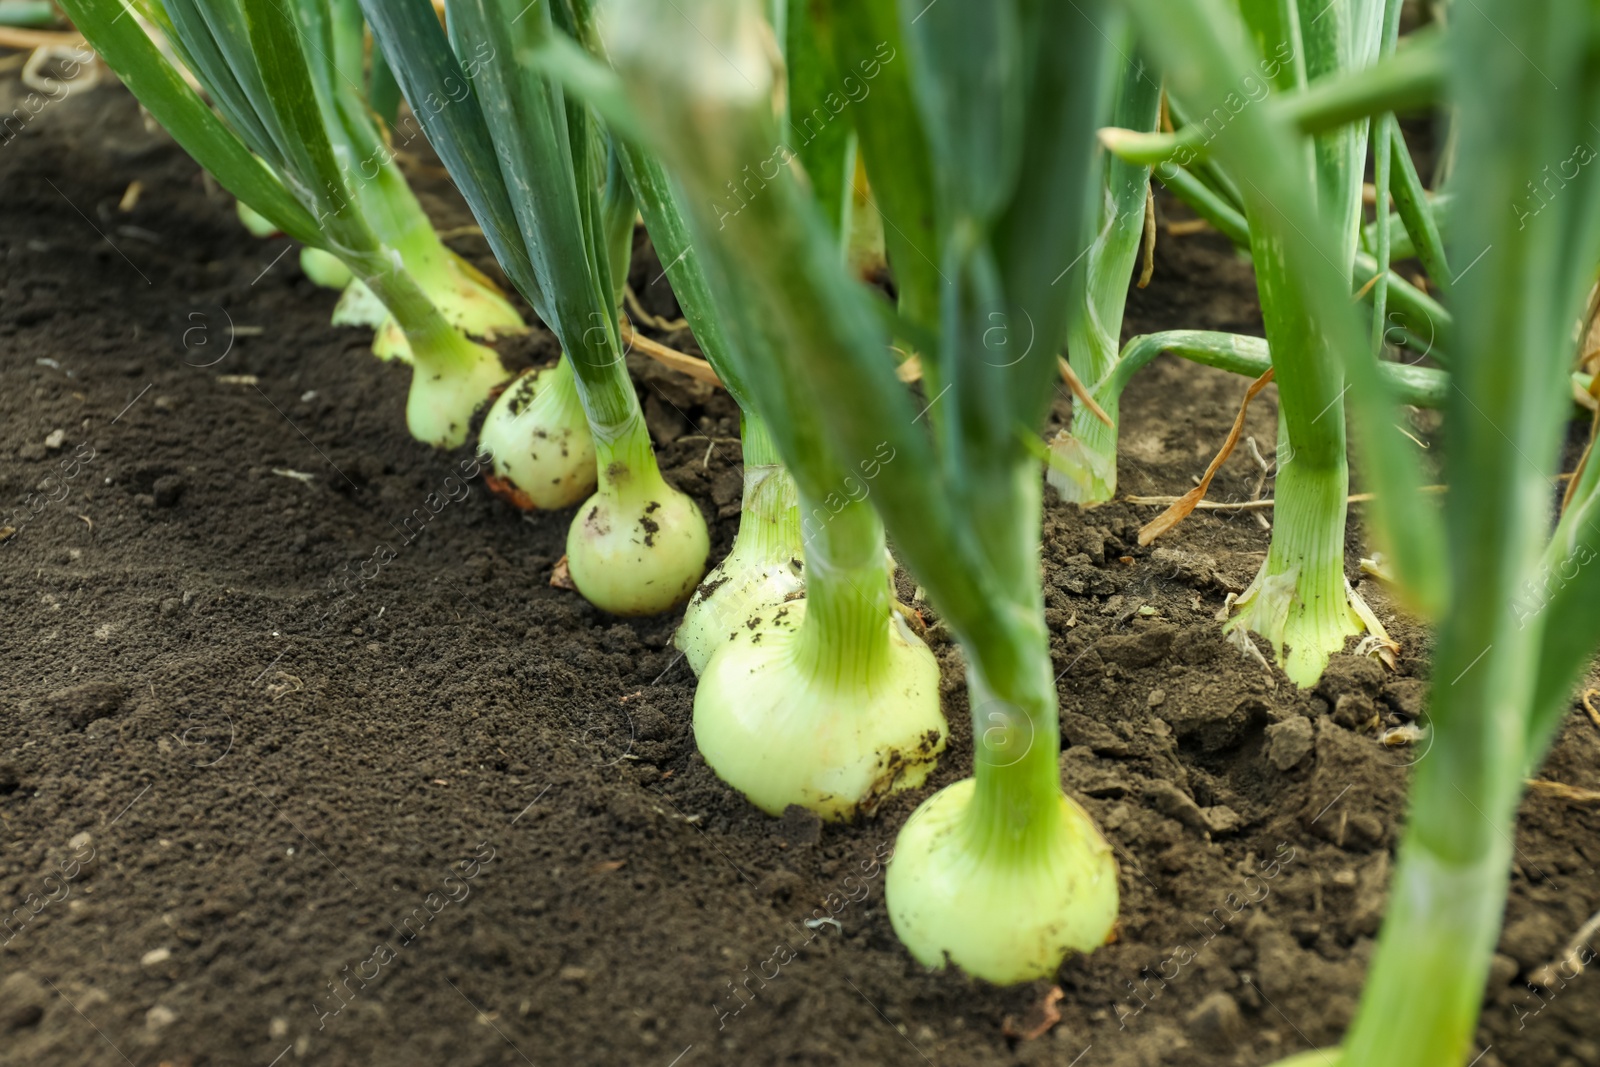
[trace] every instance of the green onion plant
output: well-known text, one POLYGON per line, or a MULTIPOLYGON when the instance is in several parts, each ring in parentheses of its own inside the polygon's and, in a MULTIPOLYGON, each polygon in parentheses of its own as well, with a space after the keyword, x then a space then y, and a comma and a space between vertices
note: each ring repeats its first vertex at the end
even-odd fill
MULTIPOLYGON (((507 275, 558 338, 571 371, 546 374, 526 388, 512 387, 486 418, 485 436, 498 443, 501 419, 538 423, 515 430, 530 446, 534 475, 518 474, 518 487, 531 494, 563 477, 541 464, 574 457, 567 431, 577 432, 572 411, 560 397, 541 404, 540 393, 575 387, 591 436, 598 487, 579 507, 566 539, 571 578, 586 600, 621 616, 666 611, 689 598, 704 573, 710 538, 697 503, 663 479, 625 362, 618 319, 636 204, 617 157, 615 142, 588 104, 533 67, 536 56, 577 36, 584 4, 526 4, 503 0, 451 0, 446 6, 448 37, 425 0, 365 1, 364 10, 398 84, 465 197, 507 275)), ((502 478, 514 469, 497 465, 502 478)))
MULTIPOLYGON (((1457 153, 1448 223, 1451 262, 1478 263, 1452 279, 1455 322, 1448 335, 1451 371, 1444 403, 1445 474, 1450 487, 1441 509, 1420 492, 1420 463, 1400 430, 1394 395, 1349 303, 1347 278, 1337 254, 1348 245, 1347 217, 1318 210, 1311 154, 1296 128, 1265 109, 1240 115, 1212 150, 1231 171, 1252 176, 1253 194, 1272 206, 1251 217, 1252 244, 1274 243, 1281 277, 1324 326, 1350 384, 1352 419, 1365 477, 1375 490, 1368 528, 1387 548, 1406 599, 1437 627, 1429 711, 1434 744, 1414 768, 1411 801, 1384 923, 1355 1021, 1338 1052, 1297 1055, 1295 1065, 1337 1062, 1355 1067, 1456 1067, 1467 1062, 1507 893, 1515 815, 1523 784, 1573 705, 1573 688, 1600 640, 1597 477, 1587 467, 1556 523, 1557 468, 1571 404, 1572 331, 1600 259, 1600 178, 1580 169, 1530 218, 1518 213, 1519 199, 1549 161, 1566 159, 1600 112, 1600 16, 1582 0, 1481 0, 1454 10, 1447 44, 1449 97, 1456 108, 1457 153)), ((1175 87, 1189 100, 1216 98, 1256 51, 1237 15, 1223 0, 1129 0, 1175 87)))
MULTIPOLYGON (((1131 277, 1146 231, 1150 167, 1106 153, 1100 163, 1101 179, 1095 190, 1098 200, 1098 228, 1082 262, 1069 269, 1063 281, 1070 295, 1067 347, 1072 370, 1110 420, 1108 425, 1087 404, 1075 403, 1071 426, 1052 439, 1047 479, 1064 500, 1091 505, 1111 500, 1116 488, 1117 421, 1122 387, 1115 377, 1121 345, 1122 320, 1131 277)), ((1159 76, 1136 54, 1122 65, 1111 113, 1113 126, 1126 129, 1154 130, 1161 99, 1159 76)))
MULTIPOLYGON (((369 96, 375 79, 382 81, 382 62, 363 72, 365 27, 357 0, 299 0, 305 11, 297 16, 308 69, 312 74, 331 146, 359 212, 444 318, 466 334, 487 339, 525 332, 523 320, 496 286, 466 261, 444 245, 400 171, 369 96)), ((310 247, 302 255, 302 265, 315 283, 345 291, 332 319, 337 324, 372 326, 376 332, 374 352, 381 357, 411 362, 409 337, 382 299, 364 280, 339 269, 338 260, 310 247)), ((162 0, 170 6, 215 2, 210 0, 162 0)))
MULTIPOLYGON (((1225 152, 1232 126, 1271 123, 1314 127, 1302 151, 1310 165, 1303 193, 1332 224, 1340 242, 1326 251, 1346 279, 1377 262, 1358 263, 1367 125, 1349 120, 1383 104, 1404 103, 1434 91, 1438 79, 1427 64, 1417 64, 1424 77, 1400 78, 1378 60, 1398 29, 1398 0, 1341 0, 1315 5, 1308 3, 1252 4, 1240 9, 1255 51, 1227 85, 1208 84, 1200 97, 1175 84, 1170 92, 1184 114, 1207 116, 1167 136, 1108 131, 1106 139, 1122 156, 1148 162, 1143 145, 1194 163, 1199 137, 1210 151, 1208 174, 1221 179, 1217 193, 1196 176, 1190 181, 1192 196, 1212 202, 1212 213, 1237 233, 1239 215, 1244 216, 1279 396, 1279 430, 1273 530, 1267 558, 1253 583, 1239 598, 1229 628, 1241 642, 1251 630, 1267 638, 1289 678, 1299 686, 1312 686, 1348 637, 1366 632, 1374 649, 1392 648, 1393 642, 1344 575, 1344 536, 1348 475, 1343 404, 1346 385, 1342 362, 1329 343, 1330 334, 1286 272, 1276 221, 1281 208, 1255 175, 1232 166, 1225 152), (1239 211, 1227 201, 1237 191, 1239 211), (1364 81, 1354 76, 1371 68, 1364 81)), ((1389 290, 1387 262, 1378 273, 1376 321, 1380 344, 1385 331, 1382 306, 1389 290)), ((1164 179, 1174 160, 1163 157, 1155 173, 1164 179)), ((1390 143, 1384 139, 1380 160, 1387 171, 1390 143)))
MULTIPOLYGON (((1257 378, 1271 366, 1258 339, 1248 336, 1184 330, 1137 337, 1117 349, 1130 274, 1141 246, 1148 182, 1154 162, 1158 179, 1249 254, 1249 228, 1229 175, 1196 152, 1193 130, 1205 124, 1181 126, 1175 135, 1154 134, 1160 92, 1155 73, 1135 56, 1122 69, 1108 128, 1101 135, 1114 150, 1104 164, 1100 227, 1085 256, 1083 269, 1069 271, 1064 280, 1071 291, 1068 350, 1072 368, 1110 422, 1082 403, 1075 407, 1071 426, 1051 440, 1047 479, 1064 500, 1093 505, 1111 499, 1116 487, 1117 417, 1121 394, 1135 373, 1161 352, 1257 378)), ((1450 320, 1440 305, 1387 268, 1390 261, 1417 256, 1433 267, 1443 262, 1442 255, 1416 251, 1438 248, 1439 234, 1433 217, 1440 208, 1422 192, 1408 157, 1395 167, 1394 190, 1402 212, 1365 228, 1355 264, 1356 283, 1371 304, 1385 341, 1411 344, 1425 355, 1443 356, 1437 333, 1450 320), (1366 285, 1379 259, 1376 248, 1380 231, 1397 233, 1377 286, 1366 285), (1396 308, 1385 314, 1382 300, 1393 289, 1396 308), (1400 226, 1419 231, 1414 243, 1400 226)), ((1207 116, 1214 128, 1232 111, 1269 99, 1263 76, 1277 73, 1294 53, 1293 46, 1282 42, 1257 68, 1240 80, 1219 119, 1207 116)), ((1442 398, 1443 377, 1430 369, 1387 363, 1385 369, 1407 393, 1409 403, 1429 408, 1442 398)), ((1282 94, 1290 102, 1270 104, 1294 112, 1303 124, 1325 125, 1335 105, 1348 112, 1350 92, 1327 101, 1303 92, 1282 94)), ((1385 132, 1403 147, 1397 125, 1385 132)))
MULTIPOLYGON (((1343 649, 1347 637, 1367 632, 1384 644, 1393 643, 1344 574, 1344 531, 1349 483, 1343 400, 1345 381, 1338 354, 1328 346, 1326 330, 1290 281, 1269 224, 1252 232, 1252 253, 1268 340, 1273 350, 1279 402, 1279 429, 1273 529, 1267 558, 1253 583, 1236 601, 1237 614, 1229 625, 1243 641, 1247 629, 1266 637, 1291 681, 1308 688, 1319 679, 1330 655, 1343 649)), ((1304 60, 1283 63, 1274 81, 1279 89, 1295 89, 1310 80, 1364 68, 1376 61, 1383 36, 1385 5, 1379 0, 1336 0, 1321 19, 1308 1, 1289 5, 1260 5, 1245 11, 1246 26, 1263 52, 1286 40, 1304 60)), ((1361 215, 1366 129, 1358 122, 1318 134, 1311 139, 1315 196, 1319 211, 1340 236, 1335 262, 1347 276, 1354 271, 1361 215)), ((1235 172, 1248 220, 1279 210, 1247 173, 1235 172)), ((1387 0, 1397 23, 1399 0, 1387 0)))
MULTIPOLYGON (((1084 213, 1093 159, 1092 131, 1106 75, 1096 22, 1111 18, 1103 6, 1029 5, 999 0, 946 0, 931 6, 880 0, 813 8, 831 27, 837 56, 859 55, 861 40, 886 43, 900 58, 882 68, 904 72, 903 93, 882 81, 856 115, 860 148, 884 217, 892 264, 928 255, 934 279, 900 316, 849 276, 821 182, 789 164, 763 173, 738 212, 718 216, 718 194, 781 142, 773 107, 775 36, 757 1, 623 0, 608 17, 612 56, 694 213, 697 245, 746 293, 743 316, 770 337, 782 337, 766 387, 792 389, 789 406, 821 421, 842 467, 864 471, 891 454, 866 496, 966 651, 977 752, 976 773, 925 800, 900 834, 886 884, 893 927, 915 957, 932 967, 953 964, 995 982, 1014 982, 1053 973, 1066 953, 1103 944, 1117 913, 1117 875, 1108 844, 1060 784, 1056 691, 1038 573, 1042 475, 1035 444, 1065 332, 1066 302, 1052 285, 1088 232, 1084 213), (914 398, 898 380, 888 344, 896 336, 924 336, 926 401, 914 398), (902 193, 927 205, 936 249, 913 247, 889 199, 898 182, 902 193), (1032 321, 1039 343, 1019 356, 984 347, 985 333, 999 321, 1021 338, 1032 321), (890 144, 924 146, 899 161, 882 150, 890 144), (867 112, 881 96, 894 113, 867 112)), ((849 532, 842 512, 807 538, 807 598, 814 612, 830 537, 851 543, 829 566, 867 576, 866 538, 849 532)), ((808 514, 808 477, 787 453, 808 514)), ((708 678, 729 650, 713 656, 708 678)))

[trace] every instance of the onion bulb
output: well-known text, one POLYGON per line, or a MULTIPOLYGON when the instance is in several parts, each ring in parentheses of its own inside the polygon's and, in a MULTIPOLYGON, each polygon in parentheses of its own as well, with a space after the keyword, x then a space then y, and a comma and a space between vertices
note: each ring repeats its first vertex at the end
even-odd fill
POLYGON ((636 415, 612 442, 597 442, 598 489, 580 508, 570 527, 567 542, 569 573, 580 593, 594 605, 613 614, 629 616, 661 613, 686 601, 704 574, 710 540, 704 517, 695 501, 666 482, 656 463, 642 419, 636 415))
MULTIPOLYGON (((700 751, 717 775, 768 814, 779 815, 792 803, 833 821, 872 811, 887 793, 922 785, 945 745, 948 730, 939 705, 938 666, 931 652, 892 610, 878 618, 875 635, 850 627, 832 634, 806 634, 807 599, 763 608, 712 656, 699 682, 694 705, 695 738, 700 751), (870 672, 823 664, 815 646, 820 641, 874 641, 882 646, 870 672)), ((838 659, 854 660, 862 649, 840 649, 838 659)))
POLYGON ((596 484, 596 455, 592 436, 576 389, 570 362, 564 356, 553 366, 524 372, 493 402, 479 433, 480 444, 493 454, 494 489, 522 509, 558 509, 575 505, 593 492, 596 484))
POLYGON ((901 830, 885 881, 889 915, 895 932, 915 958, 930 968, 953 964, 972 975, 1000 985, 1051 977, 1070 952, 1089 952, 1105 942, 1118 915, 1118 874, 1110 848, 1086 812, 1058 790, 1034 806, 1026 822, 994 818, 993 805, 979 803, 975 778, 955 782, 921 804, 901 830))
POLYGON ((336 256, 331 253, 310 246, 301 248, 299 259, 302 271, 310 281, 321 287, 342 290, 351 284, 352 275, 348 266, 336 256))
POLYGON ((695 696, 694 721, 698 748, 715 773, 762 809, 775 816, 794 803, 835 821, 872 811, 886 793, 922 784, 944 747, 948 731, 940 708, 938 662, 895 609, 882 524, 870 504, 852 500, 813 532, 806 545, 806 598, 772 605, 737 620, 732 637, 710 657, 695 696))
POLYGON ((278 227, 264 216, 250 207, 244 201, 240 200, 235 202, 237 215, 242 225, 255 237, 264 239, 278 236, 281 232, 278 227))

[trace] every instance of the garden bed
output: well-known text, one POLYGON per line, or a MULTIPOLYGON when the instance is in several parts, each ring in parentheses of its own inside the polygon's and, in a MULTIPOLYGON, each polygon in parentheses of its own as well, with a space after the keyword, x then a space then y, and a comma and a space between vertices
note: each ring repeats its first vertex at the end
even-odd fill
MULTIPOLYGON (((469 449, 446 455, 412 441, 402 419, 408 372, 370 357, 367 333, 328 325, 335 297, 302 277, 290 241, 249 238, 220 194, 117 85, 105 85, 43 109, 0 153, 0 504, 15 508, 49 475, 51 502, 0 545, 0 901, 13 918, 0 937, 0 1064, 353 1064, 900 1064, 1245 1065, 1337 1040, 1350 1018, 1381 916, 1410 766, 1428 746, 1383 747, 1373 727, 1415 717, 1427 684, 1427 639, 1369 578, 1360 586, 1403 646, 1398 673, 1343 655, 1308 693, 1225 644, 1214 616, 1257 570, 1269 538, 1252 511, 1198 514, 1147 549, 1134 536, 1155 508, 1046 506, 1044 568, 1061 699, 1065 781, 1117 848, 1124 906, 1116 943, 1064 965, 1056 982, 1000 989, 916 966, 895 938, 883 906, 881 862, 917 801, 972 769, 960 651, 920 603, 941 668, 951 743, 931 781, 850 827, 765 817, 716 779, 696 753, 690 723, 694 680, 669 643, 676 617, 618 621, 551 583, 569 516, 518 513, 488 492, 469 449)), ((1599 1065, 1600 975, 1586 974, 1542 1002, 1520 979, 1550 959, 1599 904, 1600 810, 1535 792, 1523 803, 1506 924, 1478 1035, 1482 1065, 1599 1065)), ((1163 358, 1137 378, 1123 401, 1120 493, 1181 494, 1232 425, 1245 380, 1163 358)), ((732 541, 741 486, 735 407, 713 388, 641 360, 633 368, 666 474, 713 519, 714 558, 732 541)), ((1251 271, 1217 234, 1161 235, 1153 283, 1130 299, 1127 334, 1179 327, 1260 332, 1251 271)), ((1600 788, 1600 730, 1575 711, 1541 775, 1579 788, 1600 788)), ((409 172, 444 233, 472 222, 434 160, 417 153, 409 172)), ((1212 486, 1212 500, 1250 500, 1260 469, 1242 446, 1212 486)), ((674 311, 653 256, 637 257, 632 281, 654 311, 674 311)), ((1246 430, 1270 456, 1276 415, 1271 389, 1251 409, 1246 430)), ((556 342, 541 330, 502 348, 510 363, 553 358, 556 342)), ((492 273, 484 239, 463 233, 450 243, 492 273)), ((24 94, 11 73, 0 84, 0 112, 24 94)), ((1364 548, 1355 522, 1346 551, 1353 579, 1364 548)))

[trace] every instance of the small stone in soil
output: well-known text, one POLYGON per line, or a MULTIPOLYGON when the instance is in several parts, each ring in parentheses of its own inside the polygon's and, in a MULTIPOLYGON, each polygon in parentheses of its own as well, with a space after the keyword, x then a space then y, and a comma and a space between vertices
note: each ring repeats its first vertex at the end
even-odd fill
POLYGON ((1168 625, 1153 625, 1141 632, 1129 635, 1115 635, 1102 638, 1095 646, 1102 659, 1106 662, 1129 668, 1140 668, 1153 666, 1161 661, 1170 650, 1176 629, 1168 625))
POLYGON ((1383 698, 1386 703, 1401 715, 1414 720, 1421 717, 1426 707, 1427 697, 1427 684, 1420 679, 1404 678, 1390 682, 1383 690, 1383 698))
POLYGON ((152 494, 154 503, 160 507, 172 507, 178 502, 186 487, 184 480, 179 475, 165 475, 155 480, 152 494))
POLYGON ((1239 1005, 1229 993, 1218 990, 1207 995, 1186 1017, 1187 1030, 1195 1040, 1217 1048, 1234 1048, 1243 1036, 1244 1028, 1239 1005))
POLYGON ((1063 740, 1067 746, 1080 745, 1089 747, 1096 755, 1120 758, 1128 756, 1131 750, 1128 743, 1103 724, 1086 716, 1072 712, 1064 712, 1061 716, 1063 740))
POLYGON ((19 970, 13 972, 0 981, 0 1032, 8 1032, 36 1025, 43 1016, 45 1007, 49 997, 49 991, 29 972, 19 970))
MULTIPOLYGON (((1385 836, 1384 824, 1377 816, 1366 812, 1352 814, 1346 819, 1341 820, 1333 829, 1335 834, 1331 839, 1337 845, 1347 851, 1368 851, 1384 842, 1385 836)), ((1319 832, 1325 823, 1318 823, 1319 832)))
POLYGON ((1211 556, 1166 548, 1156 548, 1151 557, 1153 567, 1162 571, 1165 576, 1180 583, 1202 591, 1222 588, 1228 585, 1220 577, 1215 559, 1211 556))
POLYGON ((1144 798, 1159 812, 1175 819, 1190 829, 1203 833, 1209 832, 1210 825, 1194 800, 1172 783, 1164 780, 1153 780, 1146 783, 1143 790, 1144 798))
POLYGON ((1313 723, 1300 715, 1295 715, 1268 727, 1265 732, 1266 739, 1265 754, 1269 762, 1280 771, 1286 772, 1299 765, 1313 749, 1313 723))

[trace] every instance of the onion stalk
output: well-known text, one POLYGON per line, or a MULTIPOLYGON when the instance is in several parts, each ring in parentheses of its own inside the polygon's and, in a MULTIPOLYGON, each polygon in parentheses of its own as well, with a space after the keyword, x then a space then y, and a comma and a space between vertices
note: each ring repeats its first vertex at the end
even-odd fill
POLYGON ((1600 22, 1592 5, 1577 3, 1516 4, 1490 1, 1451 18, 1451 89, 1460 110, 1460 162, 1453 184, 1461 200, 1451 210, 1452 260, 1463 263, 1491 244, 1496 250, 1456 279, 1451 291, 1460 323, 1453 346, 1456 386, 1445 414, 1452 440, 1452 490, 1446 500, 1445 549, 1451 576, 1435 654, 1435 676, 1468 681, 1435 688, 1430 714, 1437 733, 1432 758, 1418 765, 1391 901, 1358 1014, 1345 1042, 1348 1063, 1461 1062, 1467 1058, 1505 903, 1517 806, 1525 777, 1541 760, 1571 704, 1573 687, 1600 640, 1595 567, 1580 565, 1600 548, 1592 471, 1576 487, 1553 540, 1547 534, 1548 473, 1556 469, 1569 399, 1570 331, 1600 258, 1599 186, 1590 167, 1530 221, 1505 210, 1501 191, 1539 180, 1541 167, 1587 139, 1600 102, 1600 68, 1591 43, 1600 22), (1554 561, 1561 579, 1543 609, 1530 613, 1524 595, 1554 561), (1389 1002, 1401 990, 1412 990, 1403 1018, 1389 1002), (1525 76, 1528 63, 1570 89, 1525 76))
MULTIPOLYGON (((1385 25, 1383 4, 1353 4, 1335 0, 1335 17, 1315 22, 1288 17, 1278 8, 1253 8, 1246 14, 1249 31, 1256 43, 1286 41, 1296 62, 1250 64, 1273 72, 1270 83, 1289 94, 1274 106, 1224 105, 1238 95, 1198 97, 1199 110, 1213 103, 1229 120, 1214 133, 1218 168, 1238 180, 1279 394, 1278 476, 1275 491, 1275 520, 1267 558, 1252 584, 1236 602, 1237 612, 1226 628, 1242 635, 1248 629, 1267 639, 1289 679, 1307 688, 1320 677, 1332 653, 1342 650, 1347 638, 1374 627, 1376 619, 1345 578, 1343 570, 1345 510, 1348 485, 1343 399, 1346 389, 1340 358, 1329 346, 1327 331, 1288 274, 1279 239, 1281 206, 1262 192, 1262 185, 1227 166, 1228 126, 1255 119, 1290 127, 1304 101, 1324 99, 1327 86, 1359 87, 1365 83, 1337 79, 1342 72, 1360 70, 1376 63, 1385 25), (1324 78, 1306 90, 1306 76, 1324 78)), ((1308 124, 1323 130, 1312 138, 1310 187, 1324 214, 1332 218, 1340 236, 1334 260, 1347 278, 1356 268, 1366 127, 1308 124)), ((1139 139, 1117 130, 1111 140, 1123 154, 1144 158, 1127 147, 1139 139)), ((1189 126, 1172 140, 1194 139, 1200 127, 1189 126)), ((1380 285, 1377 299, 1382 303, 1389 289, 1380 285)), ((1380 627, 1374 635, 1387 644, 1380 627)))
MULTIPOLYGON (((1071 304, 1068 320, 1067 350, 1072 369, 1111 421, 1107 426, 1087 404, 1075 403, 1070 429, 1060 432, 1050 443, 1052 457, 1046 478, 1063 500, 1092 505, 1110 500, 1115 492, 1120 388, 1107 388, 1119 355, 1123 316, 1130 279, 1146 230, 1150 167, 1103 152, 1097 194, 1100 200, 1097 230, 1083 260, 1068 270, 1065 280, 1071 304)), ((1160 85, 1142 58, 1136 55, 1122 65, 1111 115, 1115 125, 1122 128, 1155 129, 1159 110, 1160 85)))
MULTIPOLYGON (((1274 522, 1267 558, 1250 587, 1239 597, 1227 630, 1252 630, 1267 639, 1289 679, 1303 688, 1316 684, 1333 653, 1343 650, 1346 638, 1370 629, 1377 621, 1344 576, 1344 534, 1349 480, 1343 400, 1345 385, 1341 359, 1328 343, 1327 331, 1292 279, 1273 224, 1282 208, 1247 181, 1244 202, 1267 336, 1273 351, 1279 402, 1279 427, 1274 522)), ((1260 10, 1245 20, 1256 40, 1288 38, 1304 56, 1304 68, 1284 63, 1275 81, 1281 88, 1297 85, 1301 77, 1325 77, 1371 65, 1377 59, 1384 22, 1384 4, 1339 2, 1338 17, 1319 24, 1279 21, 1281 12, 1260 10)), ((1348 276, 1354 269, 1367 144, 1366 127, 1358 122, 1315 135, 1312 140, 1316 199, 1340 236, 1337 262, 1348 276)), ((1374 635, 1388 642, 1380 627, 1374 635)))

